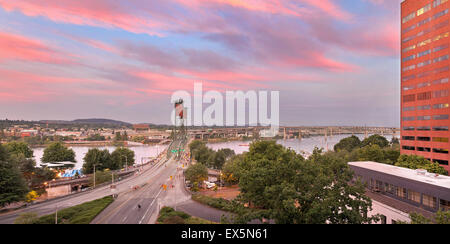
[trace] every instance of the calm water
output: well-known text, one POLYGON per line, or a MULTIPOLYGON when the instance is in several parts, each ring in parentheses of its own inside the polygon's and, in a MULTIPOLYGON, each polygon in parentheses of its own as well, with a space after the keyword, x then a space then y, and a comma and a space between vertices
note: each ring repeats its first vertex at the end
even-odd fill
MULTIPOLYGON (((140 165, 142 157, 155 157, 164 150, 166 149, 167 145, 144 145, 142 146, 127 147, 131 150, 135 152, 135 163, 140 165)), ((84 162, 83 159, 88 150, 95 147, 89 147, 78 146, 69 148, 73 149, 76 155, 76 160, 77 162, 75 168, 77 169, 81 169, 84 162)), ((45 148, 34 148, 34 158, 38 166, 40 166, 42 155, 43 157, 43 152, 45 148)), ((117 147, 109 146, 107 147, 96 147, 101 150, 107 149, 111 154, 117 147)))
MULTIPOLYGON (((328 136, 327 140, 328 143, 325 142, 325 138, 322 136, 317 136, 308 138, 304 138, 301 140, 296 139, 282 140, 278 140, 277 143, 294 150, 298 153, 302 154, 307 155, 311 154, 315 147, 322 148, 326 149, 327 145, 329 150, 333 150, 334 145, 338 143, 342 139, 352 135, 336 135, 334 136, 328 136)), ((236 141, 229 141, 231 142, 215 143, 209 143, 206 145, 214 150, 217 150, 227 148, 234 150, 236 154, 240 154, 249 150, 249 146, 246 146, 252 142, 236 141)), ((384 135, 388 141, 391 141, 393 135, 384 135)), ((355 136, 359 137, 362 141, 364 138, 364 134, 355 136)))

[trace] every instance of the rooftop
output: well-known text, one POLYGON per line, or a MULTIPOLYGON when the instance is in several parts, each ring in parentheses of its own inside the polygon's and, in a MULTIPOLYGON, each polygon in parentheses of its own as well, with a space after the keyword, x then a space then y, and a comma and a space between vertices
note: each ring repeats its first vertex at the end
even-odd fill
POLYGON ((450 189, 450 176, 438 175, 431 173, 421 174, 420 171, 411 169, 384 164, 375 162, 348 162, 349 165, 367 169, 391 175, 408 179, 429 184, 450 189))

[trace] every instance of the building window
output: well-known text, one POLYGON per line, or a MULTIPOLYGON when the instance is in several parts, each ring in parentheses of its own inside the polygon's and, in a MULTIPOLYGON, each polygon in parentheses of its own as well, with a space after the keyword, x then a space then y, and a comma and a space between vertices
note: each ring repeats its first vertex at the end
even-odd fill
POLYGON ((433 147, 433 152, 435 153, 446 154, 450 153, 448 151, 448 149, 434 148, 433 147))
POLYGON ((415 151, 415 147, 409 146, 403 146, 402 149, 411 151, 415 151))
POLYGON ((402 198, 406 199, 407 197, 407 193, 406 189, 401 187, 397 187, 396 192, 396 196, 402 198))
POLYGON ((426 152, 431 152, 431 148, 419 147, 417 147, 417 151, 426 152))
MULTIPOLYGON (((403 60, 401 61, 406 62, 412 60, 416 58, 416 55, 414 54, 412 55, 411 55, 407 57, 403 58, 403 60)), ((409 38, 405 39, 406 40, 409 38)))
POLYGON ((403 18, 402 21, 403 24, 407 22, 416 17, 416 12, 414 12, 410 14, 403 18))
POLYGON ((449 108, 449 104, 447 103, 445 104, 437 104, 433 105, 433 109, 442 109, 449 108))
POLYGON ((442 45, 441 45, 437 47, 433 48, 433 52, 437 52, 448 48, 449 45, 448 44, 444 44, 442 45))
POLYGON ((431 109, 431 105, 425 105, 423 106, 419 106, 418 105, 417 110, 421 111, 424 110, 430 110, 431 109))
POLYGON ((445 120, 449 119, 449 115, 436 115, 432 117, 434 118, 432 119, 437 120, 445 120))
POLYGON ((446 160, 441 160, 435 159, 432 161, 441 165, 449 165, 449 162, 446 160))
POLYGON ((395 186, 391 184, 385 183, 385 191, 390 194, 395 194, 395 186))
POLYGON ((415 117, 403 117, 403 121, 414 121, 415 119, 415 117))
POLYGON ((413 190, 408 190, 408 200, 410 200, 417 203, 420 203, 421 199, 421 194, 419 192, 411 191, 413 190))
POLYGON ((448 126, 435 126, 434 128, 433 126, 433 131, 449 131, 449 130, 448 126))
POLYGON ((410 94, 412 95, 407 95, 403 96, 403 102, 411 102, 415 101, 415 94, 410 94))
POLYGON ((403 110, 405 112, 411 111, 415 111, 415 107, 404 107, 403 110))
POLYGON ((415 127, 403 127, 403 130, 406 131, 414 131, 415 129, 415 127))
POLYGON ((432 98, 432 93, 430 92, 425 92, 417 94, 417 100, 428 100, 432 98))
POLYGON ((428 126, 424 126, 422 127, 417 127, 417 130, 420 131, 429 131, 432 129, 428 126))
POLYGON ((403 90, 406 91, 415 89, 415 85, 410 85, 412 86, 403 86, 403 90))
MULTIPOLYGON (((435 63, 447 60, 449 59, 449 55, 443 55, 443 56, 433 59, 433 63, 435 63)), ((426 63, 425 65, 427 65, 426 63)))
POLYGON ((440 204, 439 208, 443 211, 450 211, 450 201, 444 200, 445 199, 440 199, 440 204))
POLYGON ((417 141, 431 141, 431 138, 429 137, 417 137, 417 141))
POLYGON ((433 137, 433 142, 443 142, 447 143, 449 142, 449 138, 441 137, 433 137))
POLYGON ((422 194, 423 198, 422 202, 424 206, 435 209, 437 206, 437 198, 435 197, 430 196, 425 194, 422 194))
POLYGON ((442 91, 437 91, 433 92, 433 98, 437 98, 448 97, 449 95, 449 91, 447 90, 440 90, 442 91))
POLYGON ((436 7, 447 2, 449 0, 434 0, 433 3, 433 7, 436 7))
POLYGON ((403 140, 414 141, 415 139, 415 137, 413 136, 403 136, 402 138, 403 140))
POLYGON ((449 79, 450 78, 441 78, 443 79, 439 79, 432 82, 433 85, 443 84, 448 83, 449 79))
POLYGON ((431 116, 419 116, 418 115, 417 120, 421 121, 426 120, 431 120, 431 116))
POLYGON ((407 52, 411 50, 414 50, 416 47, 416 45, 411 45, 413 46, 410 46, 402 50, 402 52, 407 52))
POLYGON ((425 51, 419 52, 417 55, 418 58, 429 54, 431 53, 431 50, 427 50, 425 51))

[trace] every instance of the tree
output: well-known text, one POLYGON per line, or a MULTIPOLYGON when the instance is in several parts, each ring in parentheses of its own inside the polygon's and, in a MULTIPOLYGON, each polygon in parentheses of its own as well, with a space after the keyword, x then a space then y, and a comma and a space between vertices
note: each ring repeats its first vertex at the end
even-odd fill
POLYGON ((30 191, 26 196, 26 202, 30 203, 31 202, 35 201, 37 199, 38 195, 36 191, 30 191))
POLYGON ((224 180, 227 184, 232 185, 239 183, 239 177, 238 179, 239 171, 240 168, 239 164, 242 159, 243 155, 237 155, 226 162, 223 167, 222 172, 222 180, 224 180))
POLYGON ((97 134, 89 136, 86 140, 89 141, 104 141, 106 140, 105 136, 101 136, 100 134, 97 134))
POLYGON ((114 170, 123 168, 127 165, 130 166, 134 165, 135 161, 135 155, 134 151, 124 147, 119 147, 115 149, 111 155, 112 163, 112 165, 110 169, 114 170))
POLYGON ((112 169, 110 168, 114 166, 113 165, 110 153, 107 149, 101 150, 97 148, 92 148, 94 149, 89 149, 84 158, 83 171, 84 174, 90 174, 94 172, 94 164, 96 168, 96 171, 101 171, 105 169, 112 169))
POLYGON ((249 153, 245 153, 240 164, 239 176, 240 180, 239 184, 241 191, 237 201, 242 205, 248 203, 259 211, 239 213, 238 223, 246 223, 254 219, 272 219, 281 224, 308 224, 341 223, 351 224, 370 223, 377 218, 367 217, 368 212, 371 208, 371 200, 365 196, 365 186, 359 182, 352 185, 347 183, 353 179, 353 173, 344 160, 331 153, 324 153, 316 148, 312 156, 307 160, 294 152, 283 147, 275 142, 262 141, 251 144, 249 153))
POLYGON ((350 137, 348 137, 341 140, 334 146, 334 151, 346 150, 349 152, 350 152, 355 149, 360 147, 361 146, 361 142, 359 138, 353 135, 350 137))
POLYGON ((399 145, 400 143, 399 139, 396 137, 392 137, 391 144, 392 145, 399 145))
POLYGON ((377 145, 381 148, 385 148, 385 147, 389 146, 389 141, 384 137, 377 134, 376 134, 364 139, 361 143, 361 147, 364 147, 368 145, 377 145))
POLYGON ((208 179, 208 169, 203 165, 199 163, 197 163, 190 166, 189 167, 186 171, 185 174, 186 179, 193 183, 199 183, 204 181, 208 179))
POLYGON ((75 157, 75 152, 71 149, 68 148, 61 143, 60 142, 56 142, 51 144, 44 150, 43 158, 40 160, 45 163, 64 162, 76 162, 75 157))
POLYGON ((33 156, 33 150, 31 149, 30 148, 27 143, 23 142, 19 142, 13 141, 15 142, 10 142, 6 144, 5 145, 6 149, 9 153, 10 154, 19 155, 21 154, 25 156, 25 158, 32 158, 33 156))
POLYGON ((191 152, 193 152, 198 149, 202 147, 206 147, 206 143, 202 142, 204 141, 197 140, 195 140, 189 144, 190 153, 191 152))
MULTIPOLYGON (((26 196, 28 192, 28 188, 24 179, 21 173, 16 165, 5 161, 1 161, 4 156, 0 156, 0 205, 2 208, 8 204, 19 201, 25 200, 26 196)), ((0 151, 4 150, 2 146, 0 144, 0 151)))
POLYGON ((445 211, 439 210, 434 216, 433 218, 427 218, 422 215, 418 213, 410 213, 409 216, 411 220, 411 222, 397 221, 398 224, 446 224, 450 224, 450 211, 445 211))
POLYGON ((398 160, 395 164, 395 166, 408 168, 411 169, 424 169, 431 173, 435 173, 439 174, 446 175, 448 174, 446 170, 441 166, 437 163, 430 162, 430 161, 421 156, 415 155, 401 155, 398 160))
POLYGON ((225 149, 221 149, 217 151, 222 151, 225 155, 227 159, 228 159, 236 155, 234 150, 227 148, 223 148, 225 149))

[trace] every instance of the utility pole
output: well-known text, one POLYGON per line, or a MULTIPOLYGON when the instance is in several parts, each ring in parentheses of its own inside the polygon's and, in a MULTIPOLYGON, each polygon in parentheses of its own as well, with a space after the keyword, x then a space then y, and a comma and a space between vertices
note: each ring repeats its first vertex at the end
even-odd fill
POLYGON ((55 219, 55 223, 57 226, 58 222, 58 218, 57 220, 58 216, 58 205, 56 204, 55 219))
POLYGON ((96 185, 96 164, 94 164, 94 189, 96 185))

